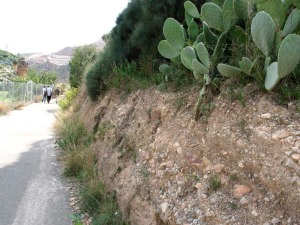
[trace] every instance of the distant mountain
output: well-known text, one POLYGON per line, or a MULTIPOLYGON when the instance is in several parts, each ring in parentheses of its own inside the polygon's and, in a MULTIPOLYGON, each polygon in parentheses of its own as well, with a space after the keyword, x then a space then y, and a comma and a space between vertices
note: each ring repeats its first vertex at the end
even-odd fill
MULTIPOLYGON (((22 54, 28 64, 30 68, 33 68, 39 71, 52 71, 58 74, 59 79, 58 77, 59 82, 68 82, 70 69, 69 66, 69 62, 73 54, 74 50, 77 47, 65 47, 57 52, 49 54, 35 53, 22 54)), ((105 42, 101 39, 91 44, 96 46, 96 48, 100 51, 104 48, 105 44, 105 42)))
POLYGON ((71 56, 73 55, 74 47, 66 47, 61 50, 53 54, 58 55, 67 56, 71 56))
POLYGON ((25 59, 29 66, 29 68, 33 68, 39 71, 50 71, 54 72, 58 74, 58 81, 61 82, 67 82, 69 77, 69 62, 71 58, 71 56, 65 55, 59 55, 55 53, 46 55, 39 53, 28 55, 25 59))

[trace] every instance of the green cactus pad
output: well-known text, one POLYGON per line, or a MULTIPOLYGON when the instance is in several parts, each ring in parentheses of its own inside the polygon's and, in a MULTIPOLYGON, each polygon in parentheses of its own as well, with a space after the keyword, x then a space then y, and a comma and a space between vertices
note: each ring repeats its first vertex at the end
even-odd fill
POLYGON ((205 84, 208 85, 211 83, 211 79, 209 75, 208 74, 204 74, 203 79, 205 80, 205 84))
POLYGON ((207 49, 203 43, 201 41, 200 43, 196 45, 196 52, 198 57, 202 63, 206 68, 210 69, 211 63, 209 54, 207 49))
POLYGON ((179 22, 172 18, 167 18, 163 26, 163 33, 167 41, 176 49, 180 50, 184 47, 185 43, 185 35, 181 25, 179 22))
POLYGON ((276 24, 280 29, 282 28, 286 19, 286 9, 287 9, 285 4, 280 1, 282 0, 268 0, 268 1, 264 3, 259 5, 259 11, 264 11, 270 15, 276 24))
POLYGON ((186 12, 185 13, 185 21, 188 27, 193 20, 193 17, 191 16, 186 12))
POLYGON ((253 14, 254 10, 254 4, 253 0, 234 0, 234 10, 239 19, 247 20, 253 14))
POLYGON ((205 43, 206 41, 206 39, 204 33, 202 33, 198 35, 196 39, 195 44, 197 44, 201 42, 205 43))
POLYGON ((171 71, 171 67, 167 64, 163 64, 159 66, 159 71, 164 74, 170 73, 171 71))
POLYGON ((268 67, 270 66, 271 62, 271 57, 265 57, 264 67, 264 71, 266 72, 268 67))
POLYGON ((282 78, 289 74, 292 70, 296 67, 300 60, 300 36, 295 34, 290 34, 283 40, 279 49, 278 56, 278 74, 280 78, 282 78))
POLYGON ((284 37, 290 34, 296 29, 300 22, 300 10, 298 9, 294 9, 290 14, 286 21, 282 32, 282 36, 284 37))
POLYGON ((218 36, 213 33, 210 29, 206 22, 203 22, 203 30, 205 37, 205 38, 209 44, 214 45, 216 45, 218 40, 218 36))
POLYGON ((208 74, 209 72, 209 70, 202 64, 196 59, 193 59, 192 62, 192 67, 193 71, 195 71, 200 74, 208 74))
POLYGON ((201 15, 203 20, 207 23, 209 27, 213 28, 219 31, 223 31, 224 30, 223 19, 223 13, 221 8, 217 5, 213 3, 205 3, 201 8, 201 15))
POLYGON ((172 46, 171 45, 167 40, 163 40, 159 42, 158 46, 158 50, 161 55, 166 58, 171 59, 176 57, 180 55, 180 51, 176 49, 172 46))
POLYGON ((202 82, 203 80, 203 75, 199 73, 198 73, 195 71, 193 71, 193 75, 195 79, 199 82, 202 82))
POLYGON ((234 26, 232 30, 229 32, 229 36, 232 41, 239 45, 247 44, 248 42, 249 37, 247 33, 246 34, 245 30, 238 26, 234 26))
POLYGON ((188 28, 188 32, 191 40, 196 40, 197 37, 199 33, 199 28, 197 23, 193 21, 192 21, 189 26, 188 28))
POLYGON ((221 64, 223 63, 219 64, 218 64, 217 68, 220 73, 224 76, 227 77, 231 77, 236 76, 241 74, 242 70, 239 68, 235 67, 225 64, 221 64))
POLYGON ((236 23, 238 20, 238 18, 234 11, 234 9, 233 5, 234 0, 225 0, 223 7, 223 18, 224 28, 226 32, 230 31, 236 23))
POLYGON ((279 76, 278 75, 278 64, 277 62, 273 62, 267 69, 267 72, 265 80, 265 89, 270 91, 271 90, 273 89, 280 80, 279 76))
POLYGON ((164 83, 160 83, 162 84, 157 85, 157 90, 161 92, 166 92, 167 91, 166 88, 166 84, 164 83))
POLYGON ((261 57, 259 55, 253 62, 250 68, 250 69, 249 73, 251 74, 252 73, 254 69, 256 69, 257 66, 261 57))
POLYGON ((222 53, 225 46, 226 45, 227 35, 224 31, 219 38, 214 50, 212 57, 211 56, 212 65, 216 65, 216 63, 218 60, 221 54, 222 53))
POLYGON ((185 1, 184 6, 185 10, 188 14, 194 18, 199 18, 200 16, 200 14, 196 6, 190 1, 185 1))
POLYGON ((276 27, 274 22, 271 16, 265 12, 261 11, 254 18, 251 25, 251 33, 253 40, 259 49, 262 51, 265 56, 269 56, 271 53, 273 46, 274 46, 275 38, 276 27))
POLYGON ((188 46, 184 48, 183 48, 180 54, 181 61, 183 65, 187 68, 191 70, 193 69, 192 64, 193 59, 196 59, 196 54, 193 48, 189 46, 188 46))
POLYGON ((239 65, 242 71, 247 74, 250 75, 250 70, 252 65, 252 61, 248 58, 247 57, 243 57, 241 61, 239 61, 239 65))

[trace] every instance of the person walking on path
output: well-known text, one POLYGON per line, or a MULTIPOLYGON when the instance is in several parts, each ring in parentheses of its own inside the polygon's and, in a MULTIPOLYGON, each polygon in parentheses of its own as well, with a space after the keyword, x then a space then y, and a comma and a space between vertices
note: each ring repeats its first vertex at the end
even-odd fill
POLYGON ((42 89, 42 102, 45 103, 47 98, 47 89, 45 85, 42 89))
POLYGON ((58 86, 55 90, 56 102, 57 104, 58 100, 60 94, 60 90, 58 86))
POLYGON ((49 105, 52 95, 52 89, 49 85, 47 88, 47 101, 49 105))

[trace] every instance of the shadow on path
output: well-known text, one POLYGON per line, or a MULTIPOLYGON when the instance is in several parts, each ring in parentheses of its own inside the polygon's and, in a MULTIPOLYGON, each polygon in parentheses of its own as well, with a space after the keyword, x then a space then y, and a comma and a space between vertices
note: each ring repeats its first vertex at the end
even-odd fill
POLYGON ((69 218, 72 212, 69 203, 69 192, 67 186, 67 182, 60 177, 62 173, 60 164, 57 160, 58 150, 56 150, 53 138, 36 142, 31 146, 29 151, 20 154, 18 161, 10 165, 4 167, 0 169, 0 224, 7 225, 67 225, 72 224, 69 218))

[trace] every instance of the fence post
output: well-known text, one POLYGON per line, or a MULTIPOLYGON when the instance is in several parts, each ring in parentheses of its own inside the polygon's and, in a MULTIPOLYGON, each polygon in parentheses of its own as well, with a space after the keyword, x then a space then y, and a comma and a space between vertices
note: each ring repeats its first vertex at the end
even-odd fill
POLYGON ((3 99, 2 100, 4 105, 4 80, 3 78, 2 85, 2 95, 3 99))

